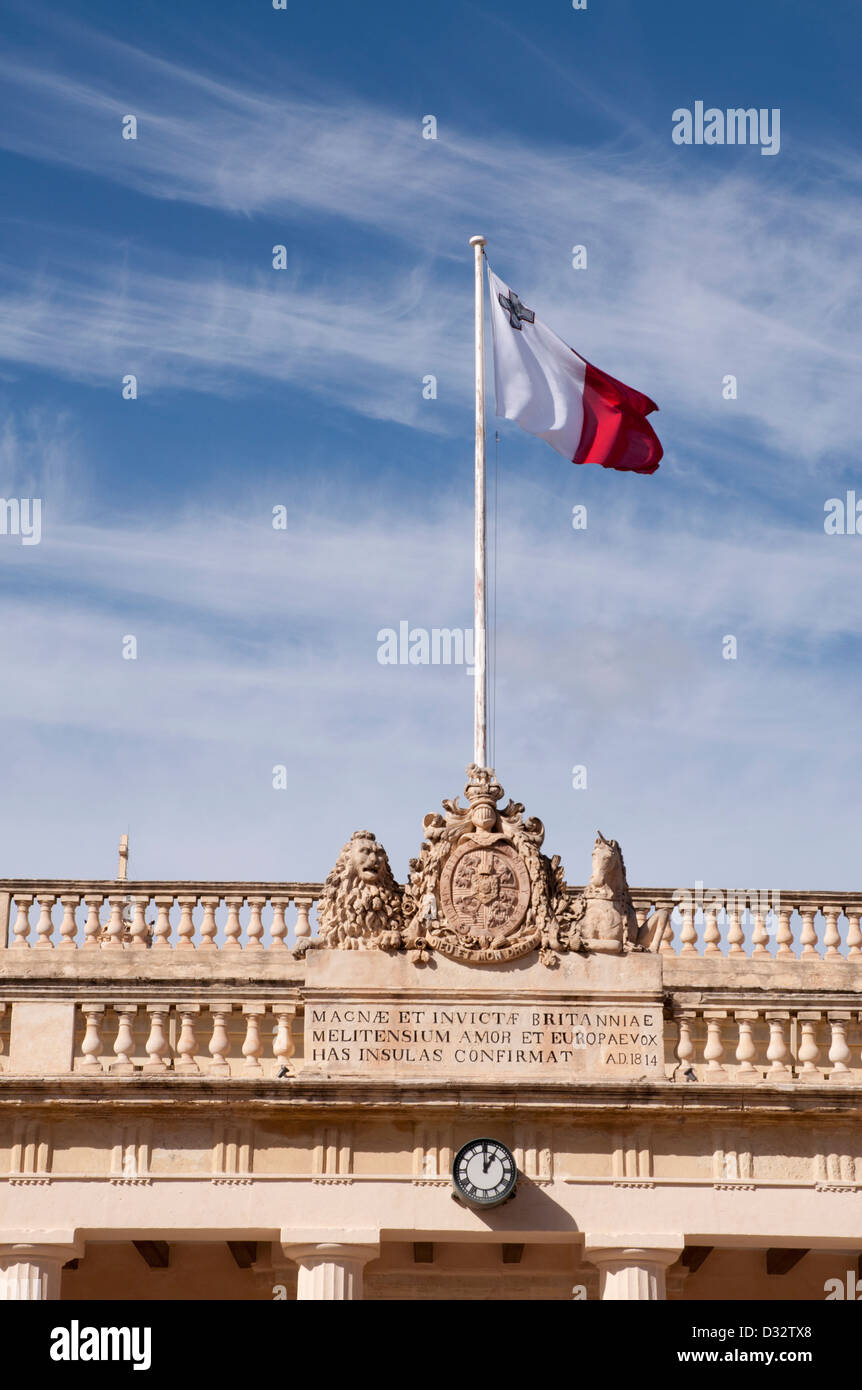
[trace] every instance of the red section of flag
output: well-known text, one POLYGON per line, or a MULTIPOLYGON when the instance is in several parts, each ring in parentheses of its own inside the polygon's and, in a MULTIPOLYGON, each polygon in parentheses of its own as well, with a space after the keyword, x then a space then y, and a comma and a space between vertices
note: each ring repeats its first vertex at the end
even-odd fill
POLYGON ((649 397, 586 363, 584 394, 584 424, 573 463, 578 464, 595 463, 606 468, 648 474, 656 472, 664 449, 646 416, 659 408, 649 397))

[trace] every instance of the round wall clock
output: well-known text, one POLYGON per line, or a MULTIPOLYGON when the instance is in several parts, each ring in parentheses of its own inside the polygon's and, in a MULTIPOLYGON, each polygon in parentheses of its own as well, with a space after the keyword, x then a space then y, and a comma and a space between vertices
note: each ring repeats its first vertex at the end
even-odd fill
POLYGON ((500 1141, 488 1138, 480 1138, 468 1142, 460 1148, 454 1158, 452 1174, 456 1194, 465 1202, 473 1207, 487 1208, 495 1206, 507 1200, 514 1192, 518 1177, 518 1172, 512 1152, 500 1141))

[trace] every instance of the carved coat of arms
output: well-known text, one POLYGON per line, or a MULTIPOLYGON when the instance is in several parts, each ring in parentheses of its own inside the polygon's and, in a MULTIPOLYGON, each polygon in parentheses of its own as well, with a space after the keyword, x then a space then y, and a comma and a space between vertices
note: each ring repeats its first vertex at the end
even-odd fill
POLYGON ((658 950, 669 923, 669 909, 664 907, 640 925, 630 897, 620 844, 599 834, 594 845, 592 877, 580 894, 569 894, 558 855, 550 859, 541 852, 545 826, 535 817, 524 818, 524 806, 510 800, 502 810, 497 805, 504 795, 492 769, 469 765, 465 807, 456 799, 443 801, 444 816, 434 812, 423 819, 424 838, 419 856, 411 860, 409 880, 403 889, 394 881, 386 853, 369 830, 357 831, 343 849, 324 886, 318 910, 320 930, 318 940, 301 944, 300 951, 312 946, 353 950, 408 950, 417 963, 435 950, 466 963, 503 962, 538 950, 545 966, 554 967, 564 951, 622 954, 631 950, 658 950))
POLYGON ((505 844, 477 845, 468 840, 454 851, 441 872, 440 894, 445 917, 464 941, 478 944, 484 949, 502 950, 509 946, 509 939, 522 924, 530 901, 530 881, 525 865, 511 847, 505 844))
POLYGON ((523 819, 524 806, 510 801, 502 811, 496 805, 504 794, 490 769, 469 766, 465 807, 456 799, 442 802, 446 815, 430 814, 423 822, 425 837, 419 857, 413 860, 404 899, 405 943, 419 953, 430 948, 464 961, 501 961, 520 957, 541 946, 551 920, 567 906, 559 859, 550 860, 540 852, 545 829, 537 818, 523 819))

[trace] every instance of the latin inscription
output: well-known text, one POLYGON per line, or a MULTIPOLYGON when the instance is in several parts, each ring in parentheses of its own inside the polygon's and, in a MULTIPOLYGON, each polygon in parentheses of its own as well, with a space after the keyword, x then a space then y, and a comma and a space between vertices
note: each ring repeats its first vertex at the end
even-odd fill
POLYGON ((386 1004, 362 1005, 308 1002, 305 1026, 307 1063, 330 1070, 364 1072, 379 1068, 462 1074, 491 1067, 521 1073, 614 1075, 649 1074, 660 1075, 663 1059, 661 1010, 649 1005, 575 1008, 525 1006, 491 1007, 386 1004))

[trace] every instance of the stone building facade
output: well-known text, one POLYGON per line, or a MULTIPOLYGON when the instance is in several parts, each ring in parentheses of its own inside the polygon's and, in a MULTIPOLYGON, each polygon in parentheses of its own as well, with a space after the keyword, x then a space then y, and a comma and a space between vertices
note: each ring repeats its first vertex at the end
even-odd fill
POLYGON ((858 1195, 862 1186, 862 893, 788 891, 769 895, 629 888, 619 845, 598 836, 589 883, 574 889, 542 851, 543 826, 503 797, 491 771, 470 767, 465 805, 454 799, 425 819, 423 845, 402 886, 370 831, 354 834, 325 883, 0 881, 0 1296, 15 1299, 820 1299, 857 1269, 862 1242, 858 1195), (509 1200, 482 1207, 453 1186, 452 1161, 464 1144, 491 1137, 512 1153, 518 1181, 509 1200))

